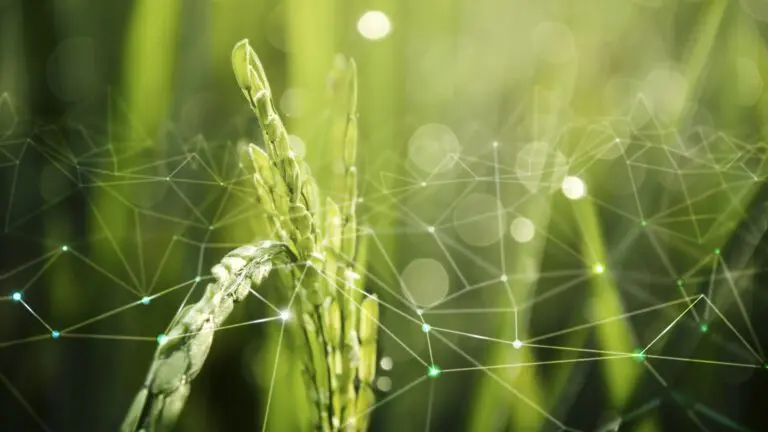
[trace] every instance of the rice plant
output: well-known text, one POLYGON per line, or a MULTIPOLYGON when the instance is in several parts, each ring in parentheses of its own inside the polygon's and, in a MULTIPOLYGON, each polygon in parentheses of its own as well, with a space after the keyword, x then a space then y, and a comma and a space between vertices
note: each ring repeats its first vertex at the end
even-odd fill
POLYGON ((288 133, 275 109, 271 91, 261 63, 246 39, 233 47, 232 64, 237 82, 260 123, 266 151, 251 143, 244 152, 251 165, 256 197, 266 216, 272 239, 247 244, 229 253, 212 270, 215 281, 209 284, 199 302, 183 309, 173 321, 167 334, 161 337, 146 379, 129 410, 122 426, 123 431, 154 431, 172 428, 183 408, 193 380, 202 368, 213 341, 214 332, 227 318, 235 304, 247 296, 251 287, 258 288, 273 270, 280 268, 283 293, 290 301, 290 310, 284 312, 304 361, 304 375, 314 407, 311 428, 324 431, 367 430, 369 412, 374 402, 372 384, 376 367, 378 304, 376 296, 363 292, 360 270, 364 260, 363 248, 357 244, 357 174, 355 166, 357 139, 356 101, 357 97, 356 70, 354 61, 339 62, 333 74, 337 97, 343 97, 345 109, 332 119, 333 127, 342 130, 345 171, 345 197, 340 205, 327 197, 324 208, 320 206, 319 191, 307 165, 291 150, 288 133))

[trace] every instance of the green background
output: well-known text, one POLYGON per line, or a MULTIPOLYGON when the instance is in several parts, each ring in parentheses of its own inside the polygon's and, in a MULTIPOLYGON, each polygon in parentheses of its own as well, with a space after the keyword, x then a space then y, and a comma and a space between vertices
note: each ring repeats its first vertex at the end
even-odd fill
MULTIPOLYGON (((392 335, 381 332, 379 358, 392 357, 394 368, 378 372, 392 380, 392 389, 376 395, 385 402, 373 412, 372 430, 559 430, 549 415, 577 430, 595 430, 622 418, 622 430, 762 430, 766 380, 760 344, 765 345, 764 189, 768 100, 763 83, 768 75, 768 6, 757 0, 610 0, 546 1, 501 0, 49 1, 0 0, 0 169, 3 222, 0 298, 23 287, 26 302, 49 324, 60 330, 186 282, 147 306, 137 306, 71 331, 80 335, 53 341, 32 314, 5 298, 0 305, 0 430, 33 430, 40 427, 30 409, 52 430, 115 430, 143 378, 154 348, 153 337, 165 327, 199 276, 231 248, 265 234, 247 180, 237 166, 236 143, 259 140, 258 128, 233 79, 229 56, 233 44, 246 37, 262 59, 274 93, 280 103, 289 130, 305 143, 307 160, 324 191, 337 197, 334 171, 339 149, 325 140, 327 75, 337 52, 355 58, 359 72, 361 218, 370 227, 368 288, 397 310, 416 318, 415 305, 403 303, 399 275, 415 258, 437 259, 449 275, 449 294, 480 285, 422 316, 435 328, 428 341, 418 325, 383 306, 381 324, 423 360, 431 353, 445 373, 399 393, 427 371, 392 335), (731 326, 699 300, 648 355, 748 364, 754 368, 648 357, 649 366, 628 354, 647 345, 688 306, 682 302, 557 336, 540 343, 582 351, 510 346, 517 328, 521 340, 665 304, 706 293, 731 326), (426 172, 413 155, 414 133, 427 123, 448 126, 461 147, 460 160, 443 172, 426 172), (368 10, 384 11, 393 31, 383 40, 366 40, 357 30, 358 19, 368 10), (588 184, 588 198, 570 202, 558 190, 564 171, 588 184), (522 215, 537 226, 533 242, 517 243, 509 235, 509 224, 522 215), (474 193, 495 197, 500 208, 485 213, 462 200, 474 193), (504 240, 482 245, 466 240, 497 230, 501 216, 504 240), (554 362, 535 366, 449 371, 477 365, 554 362), (595 352, 625 353, 622 358, 568 363, 595 352), (514 316, 509 293, 521 304, 546 296, 514 316), (485 335, 497 343, 438 329, 485 335), (604 275, 591 274, 596 262, 606 266, 604 275), (471 215, 456 215, 463 202, 471 215), (492 282, 507 273, 508 284, 492 282)), ((277 325, 266 324, 221 331, 184 411, 177 430, 251 430, 261 428, 274 360, 277 325)), ((306 408, 298 363, 288 351, 280 356, 268 430, 301 430, 306 408)), ((270 315, 262 302, 248 301, 229 321, 235 323, 270 315)))

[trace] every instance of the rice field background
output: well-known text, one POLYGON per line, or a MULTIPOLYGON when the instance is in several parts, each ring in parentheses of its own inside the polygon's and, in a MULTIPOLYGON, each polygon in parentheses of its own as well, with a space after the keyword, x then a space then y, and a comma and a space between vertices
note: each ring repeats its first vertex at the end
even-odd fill
MULTIPOLYGON (((368 422, 372 431, 760 431, 766 428, 766 273, 768 93, 768 6, 760 0, 452 0, 223 0, 43 1, 1 0, 0 11, 0 430, 116 430, 140 387, 159 341, 180 309, 199 297, 215 263, 234 248, 268 236, 264 215, 238 151, 245 143, 264 145, 258 125, 232 75, 230 55, 234 43, 247 37, 264 65, 294 152, 306 160, 323 192, 338 201, 345 196, 343 153, 334 141, 331 72, 342 54, 354 58, 358 67, 358 237, 366 252, 365 288, 381 300, 374 405, 368 422)), ((280 312, 284 306, 274 279, 246 298, 219 331, 175 431, 308 430, 310 412, 299 349, 280 342, 280 312)))

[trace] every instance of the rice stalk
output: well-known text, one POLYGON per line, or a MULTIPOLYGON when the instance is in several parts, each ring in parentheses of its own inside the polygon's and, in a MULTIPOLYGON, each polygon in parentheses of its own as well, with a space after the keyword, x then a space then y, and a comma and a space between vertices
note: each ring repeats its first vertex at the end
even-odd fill
POLYGON ((216 282, 208 284, 204 294, 198 302, 183 309, 167 334, 158 337, 158 347, 143 386, 135 398, 121 427, 121 431, 150 431, 171 429, 184 405, 190 390, 191 382, 201 370, 212 344, 214 332, 228 317, 235 303, 242 301, 247 295, 252 284, 259 286, 275 265, 292 261, 290 253, 285 244, 267 241, 244 246, 229 253, 212 270, 216 282))
POLYGON ((266 152, 253 144, 247 149, 255 170, 254 178, 261 202, 267 210, 270 227, 277 238, 289 244, 302 265, 293 269, 293 280, 301 282, 296 308, 300 326, 293 329, 304 350, 304 376, 309 388, 315 410, 313 422, 316 429, 325 431, 366 430, 369 410, 374 400, 372 386, 376 362, 376 331, 378 320, 378 303, 375 296, 364 297, 359 274, 362 256, 357 256, 357 171, 355 165, 357 146, 357 88, 355 63, 350 60, 337 61, 331 75, 332 94, 342 108, 333 112, 331 130, 342 132, 336 135, 341 142, 345 174, 343 202, 340 206, 327 197, 324 209, 319 207, 318 189, 307 165, 291 151, 287 132, 275 109, 271 91, 261 64, 246 39, 235 46, 232 58, 236 79, 261 124, 266 152))
POLYGON ((216 280, 197 304, 185 308, 165 340, 158 348, 144 386, 137 396, 123 425, 122 431, 167 430, 173 426, 186 400, 191 381, 201 368, 213 340, 213 332, 229 314, 234 303, 244 298, 251 284, 259 286, 276 264, 292 264, 288 274, 282 274, 285 292, 291 299, 291 316, 295 317, 287 328, 293 332, 304 361, 303 374, 309 388, 313 407, 312 428, 320 431, 365 430, 368 425, 368 414, 375 400, 372 385, 376 367, 378 304, 376 296, 364 293, 359 272, 365 253, 358 251, 355 206, 357 199, 357 175, 355 164, 357 140, 356 93, 356 65, 351 61, 338 62, 334 71, 334 96, 343 99, 345 108, 332 118, 333 126, 341 131, 345 170, 345 191, 341 207, 328 197, 324 209, 319 206, 319 192, 308 166, 291 150, 288 134, 274 106, 271 90, 262 66, 246 39, 233 47, 232 64, 237 82, 260 123, 266 151, 251 143, 244 152, 252 167, 256 197, 265 212, 267 224, 275 240, 242 247, 232 252, 213 269, 216 280))

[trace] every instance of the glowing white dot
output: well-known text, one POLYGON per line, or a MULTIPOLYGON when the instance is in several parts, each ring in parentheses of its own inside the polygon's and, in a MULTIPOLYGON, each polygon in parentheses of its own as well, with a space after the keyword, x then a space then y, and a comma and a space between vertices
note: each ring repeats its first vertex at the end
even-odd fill
POLYGON ((518 339, 515 339, 512 344, 515 349, 519 349, 522 347, 523 343, 518 339))
POLYGON ((427 226, 427 231, 430 233, 434 233, 435 231, 435 227, 433 226, 429 226, 428 228, 427 226))
POLYGON ((495 141, 492 144, 493 147, 496 148, 498 147, 499 143, 495 141))
POLYGON ((393 361, 391 357, 383 357, 380 362, 380 365, 383 370, 391 370, 393 366, 393 361))
POLYGON ((500 279, 501 282, 507 282, 508 280, 508 276, 505 274, 501 276, 500 279))
POLYGON ((377 388, 381 391, 386 392, 392 389, 392 382, 390 378, 386 377, 381 377, 377 379, 377 388))
POLYGON ((380 11, 368 11, 361 16, 357 24, 357 28, 360 34, 365 38, 371 40, 380 40, 387 36, 391 30, 391 24, 387 15, 380 11))
POLYGON ((579 178, 574 176, 566 176, 562 183, 562 191, 565 196, 569 199, 573 200, 577 200, 583 198, 586 194, 586 186, 583 181, 579 178))
POLYGON ((605 270, 605 266, 601 263, 596 263, 593 267, 593 272, 596 274, 603 274, 605 270))
POLYGON ((511 234, 514 240, 520 243, 526 243, 532 240, 534 236, 535 232, 535 227, 532 221, 526 218, 522 217, 516 217, 512 222, 510 228, 511 234))
POLYGON ((63 245, 62 247, 61 245, 61 250, 65 252, 68 251, 68 247, 67 245, 63 245))
POLYGON ((284 310, 280 312, 280 319, 284 321, 286 321, 290 319, 291 317, 291 312, 288 310, 284 310))

